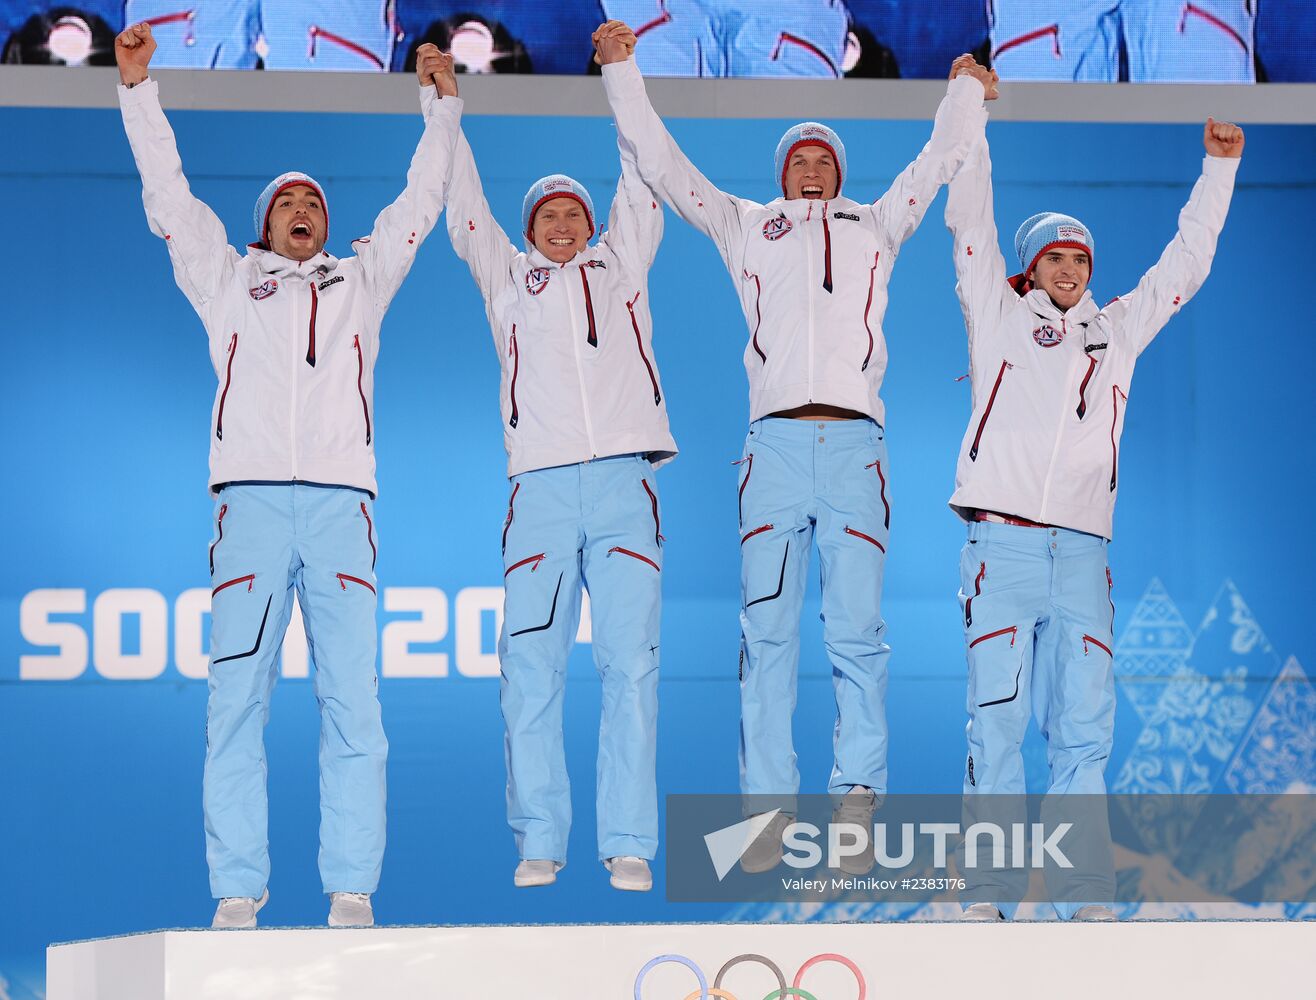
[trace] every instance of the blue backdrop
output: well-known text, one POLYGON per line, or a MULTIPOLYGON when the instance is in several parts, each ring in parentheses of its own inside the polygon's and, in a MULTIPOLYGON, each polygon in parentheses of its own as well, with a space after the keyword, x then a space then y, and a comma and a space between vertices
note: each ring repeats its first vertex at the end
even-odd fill
MULTIPOLYGON (((13 998, 40 994, 41 950, 48 942, 209 921, 199 802, 205 696, 202 600, 181 594, 207 585, 206 430, 214 383, 199 322, 173 283, 164 246, 147 232, 132 162, 116 111, 4 109, 0 199, 7 211, 4 383, 0 403, 6 473, 0 504, 5 570, 0 586, 0 971, 13 998)), ((1316 355, 1304 317, 1309 271, 1302 220, 1316 218, 1316 127, 1249 127, 1239 186, 1209 282, 1144 356, 1130 397, 1113 552, 1121 704, 1111 784, 1124 790, 1262 790, 1314 783, 1310 733, 1316 710, 1301 664, 1316 660, 1310 607, 1313 591, 1302 513, 1314 486, 1309 387, 1316 355), (1190 767, 1169 771, 1139 746, 1160 728, 1177 732, 1190 767)), ((594 858, 593 783, 599 692, 587 645, 573 654, 567 703, 568 757, 576 785, 571 864, 551 890, 513 890, 514 844, 504 825, 502 739, 493 659, 500 531, 507 495, 497 398, 498 368, 477 292, 440 228, 426 243, 385 324, 376 385, 382 629, 382 697, 390 740, 390 841, 376 912, 385 923, 714 920, 726 911, 612 889, 594 858)), ((731 791, 736 787, 738 607, 735 468, 747 418, 743 319, 713 246, 672 216, 651 280, 657 351, 681 457, 661 474, 667 536, 659 775, 661 793, 731 791)), ((969 406, 964 341, 940 199, 897 263, 886 322, 893 537, 885 590, 893 653, 889 703, 892 791, 957 791, 964 757, 963 658, 955 594, 962 527, 945 507, 969 406)), ((1172 234, 1202 157, 1201 126, 991 124, 1001 230, 1039 209, 1070 212, 1089 223, 1099 244, 1093 291, 1103 300, 1132 287, 1172 234)), ((322 179, 332 207, 331 249, 343 251, 397 192, 421 125, 417 116, 173 112, 192 186, 246 243, 252 200, 269 177, 295 166, 322 179)), ((279 685, 268 734, 273 875, 264 924, 319 924, 326 913, 316 870, 318 715, 309 681, 292 676, 279 685)), ((474 106, 466 123, 496 216, 512 233, 528 181, 554 170, 574 174, 606 205, 618 171, 612 126, 605 119, 482 117, 474 106)), ((725 190, 770 199, 772 150, 787 121, 673 121, 687 153, 725 190)), ((823 791, 830 766, 832 691, 821 641, 815 585, 807 610, 796 739, 806 790, 823 791)), ((875 197, 927 139, 928 123, 845 122, 850 195, 875 197)))

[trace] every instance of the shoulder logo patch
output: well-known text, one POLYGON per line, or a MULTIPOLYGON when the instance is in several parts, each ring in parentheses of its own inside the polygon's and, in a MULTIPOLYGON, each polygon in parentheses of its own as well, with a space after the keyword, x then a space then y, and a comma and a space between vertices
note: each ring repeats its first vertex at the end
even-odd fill
POLYGON ((265 281, 259 286, 249 290, 252 299, 258 301, 269 297, 277 292, 279 285, 278 280, 272 278, 265 281))
POLYGON ((344 275, 338 275, 321 282, 318 286, 319 291, 324 291, 326 288, 344 280, 344 275))
POLYGON ((1064 334, 1048 324, 1043 324, 1033 330, 1032 335, 1037 344, 1045 348, 1050 348, 1058 345, 1062 342, 1064 334))
POLYGON ((526 275, 525 283, 528 294, 535 296, 539 295, 546 287, 551 277, 552 271, 547 268, 537 267, 529 270, 526 275))
POLYGON ((860 221, 860 215, 838 211, 837 211, 832 214, 834 218, 847 220, 856 222, 860 221))
POLYGON ((776 241, 789 234, 793 228, 792 222, 783 215, 779 215, 766 221, 763 226, 762 231, 763 237, 769 241, 776 241))

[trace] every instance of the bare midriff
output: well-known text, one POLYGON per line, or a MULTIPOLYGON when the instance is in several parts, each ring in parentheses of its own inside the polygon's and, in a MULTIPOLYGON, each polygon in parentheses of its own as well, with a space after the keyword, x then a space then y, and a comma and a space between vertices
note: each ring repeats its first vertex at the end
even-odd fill
POLYGON ((816 421, 826 421, 868 419, 867 415, 851 409, 825 404, 807 404, 802 406, 770 413, 769 417, 816 421))

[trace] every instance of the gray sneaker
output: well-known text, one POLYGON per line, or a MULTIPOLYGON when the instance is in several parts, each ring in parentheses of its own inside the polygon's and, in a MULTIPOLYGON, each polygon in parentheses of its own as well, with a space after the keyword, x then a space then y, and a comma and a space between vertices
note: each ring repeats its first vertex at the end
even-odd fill
POLYGON ((603 862, 610 874, 610 884, 614 889, 632 891, 649 891, 652 887, 652 875, 646 860, 635 856, 618 856, 607 859, 603 862))
POLYGON ((328 917, 328 927, 369 927, 375 925, 370 894, 351 892, 332 892, 331 897, 331 905, 328 917))
POLYGON ((557 872, 565 865, 552 860, 542 859, 524 859, 519 862, 514 874, 514 886, 519 887, 532 887, 549 885, 555 882, 557 872))
POLYGON ((221 899, 217 907, 211 926, 216 929, 253 928, 257 926, 256 914, 265 904, 270 896, 267 888, 258 899, 249 897, 230 897, 221 899))
POLYGON ((847 874, 860 876, 868 874, 875 865, 875 854, 872 819, 877 805, 877 798, 872 789, 856 784, 840 799, 833 812, 831 821, 833 825, 842 824, 853 824, 866 830, 865 847, 860 853, 842 857, 839 864, 840 869, 847 874))
POLYGON ((778 812, 766 825, 755 839, 743 852, 738 862, 743 872, 753 874, 770 871, 781 863, 783 855, 782 837, 787 827, 795 821, 795 816, 786 813, 778 812))
POLYGON ((1076 921, 1091 922, 1117 922, 1118 918, 1111 908, 1103 905, 1091 904, 1079 909, 1074 915, 1072 919, 1076 921))
POLYGON ((1005 919, 1002 913, 994 904, 987 902, 978 902, 970 905, 964 909, 961 915, 961 920, 969 922, 997 922, 1005 919))

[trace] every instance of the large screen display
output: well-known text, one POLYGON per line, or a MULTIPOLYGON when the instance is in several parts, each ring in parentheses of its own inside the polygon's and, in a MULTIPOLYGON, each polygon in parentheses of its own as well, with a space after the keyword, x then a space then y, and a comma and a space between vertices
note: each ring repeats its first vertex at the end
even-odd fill
POLYGON ((583 74, 594 70, 589 34, 605 17, 626 21, 640 37, 636 55, 645 74, 669 76, 940 78, 956 55, 966 51, 995 66, 1004 79, 1159 82, 1316 82, 1316 2, 1312 0, 558 0, 176 0, 74 0, 0 0, 0 36, 5 63, 112 65, 113 35, 127 23, 150 21, 160 45, 157 65, 184 68, 373 71, 408 71, 418 45, 429 41, 455 53, 464 72, 583 74))

